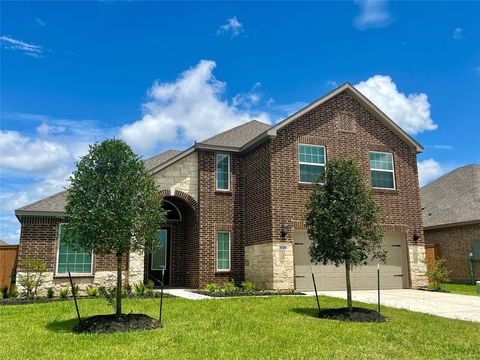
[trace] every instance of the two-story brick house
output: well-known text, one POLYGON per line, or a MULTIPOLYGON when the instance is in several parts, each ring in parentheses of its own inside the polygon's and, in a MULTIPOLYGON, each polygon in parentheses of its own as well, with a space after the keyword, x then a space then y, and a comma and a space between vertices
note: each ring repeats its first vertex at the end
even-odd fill
MULTIPOLYGON (((125 275, 130 283, 158 276, 163 267, 166 271, 166 281, 170 286, 198 288, 210 282, 222 283, 230 279, 237 281, 250 280, 265 288, 306 290, 312 287, 310 272, 314 270, 320 289, 344 289, 344 269, 331 266, 310 266, 307 237, 304 223, 305 205, 315 176, 325 169, 327 161, 339 157, 352 158, 357 162, 372 186, 375 197, 382 209, 382 227, 385 232, 384 245, 388 253, 387 263, 382 266, 382 288, 420 287, 425 285, 424 245, 416 157, 423 148, 350 84, 345 84, 272 127, 257 121, 249 122, 197 143, 184 151, 168 151, 145 161, 145 165, 157 184, 169 213, 168 222, 159 232, 160 249, 151 254, 130 253, 125 262, 125 275)), ((19 259, 29 256, 44 259, 49 269, 47 286, 64 287, 67 264, 74 271, 77 283, 101 285, 115 278, 115 262, 112 257, 76 252, 59 242, 58 237, 63 220, 66 193, 62 192, 16 210, 16 214, 21 223, 19 259)), ((376 262, 353 270, 352 276, 353 288, 375 288, 376 262)))

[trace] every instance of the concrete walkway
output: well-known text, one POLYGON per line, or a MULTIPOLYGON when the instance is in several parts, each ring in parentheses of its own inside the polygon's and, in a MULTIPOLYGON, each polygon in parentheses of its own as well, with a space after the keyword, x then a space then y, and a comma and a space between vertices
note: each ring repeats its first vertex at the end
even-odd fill
MULTIPOLYGON (((469 321, 480 322, 480 296, 471 296, 407 289, 399 289, 397 290, 383 290, 381 293, 381 305, 395 308, 406 309, 411 311, 425 313, 448 318, 465 320, 469 321)), ((354 301, 369 303, 377 303, 377 290, 357 290, 352 292, 352 296, 354 301)), ((320 294, 328 296, 346 299, 346 291, 321 291, 320 294)), ((308 295, 314 295, 314 292, 307 292, 308 295)))
POLYGON ((191 300, 196 300, 211 299, 212 297, 205 295, 194 293, 184 289, 164 289, 164 293, 166 293, 174 296, 191 300))

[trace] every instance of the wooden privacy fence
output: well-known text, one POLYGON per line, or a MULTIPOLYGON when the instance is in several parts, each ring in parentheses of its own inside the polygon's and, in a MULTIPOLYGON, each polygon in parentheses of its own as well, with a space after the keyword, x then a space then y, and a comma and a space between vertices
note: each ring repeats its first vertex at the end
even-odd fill
POLYGON ((0 290, 6 287, 10 289, 11 281, 12 270, 16 268, 17 264, 18 245, 2 245, 0 248, 0 290))
MULTIPOLYGON (((426 244, 425 247, 426 254, 427 268, 428 271, 432 271, 435 265, 436 261, 440 256, 440 249, 439 244, 426 244)), ((429 282, 431 282, 431 279, 429 279, 429 282)))

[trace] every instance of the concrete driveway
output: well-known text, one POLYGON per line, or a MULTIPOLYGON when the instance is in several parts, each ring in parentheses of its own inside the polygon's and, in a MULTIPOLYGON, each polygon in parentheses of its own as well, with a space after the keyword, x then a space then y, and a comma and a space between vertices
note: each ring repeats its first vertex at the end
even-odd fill
MULTIPOLYGON (((381 291, 381 305, 395 308, 406 309, 411 311, 425 313, 448 318, 465 320, 469 321, 480 322, 480 296, 472 296, 435 292, 407 289, 399 289, 395 290, 385 290, 381 291)), ((368 303, 377 303, 377 290, 356 290, 352 292, 353 300, 368 303)), ((321 291, 320 294, 328 296, 346 299, 346 291, 321 291)), ((308 295, 314 295, 314 292, 307 292, 308 295)))

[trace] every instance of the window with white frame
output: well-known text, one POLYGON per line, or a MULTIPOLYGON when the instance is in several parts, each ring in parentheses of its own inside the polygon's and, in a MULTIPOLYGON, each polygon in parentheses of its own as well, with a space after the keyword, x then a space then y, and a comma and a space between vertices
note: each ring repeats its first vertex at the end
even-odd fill
POLYGON ((230 156, 227 154, 216 154, 216 190, 228 191, 230 188, 230 156))
POLYGON ((216 256, 216 264, 217 271, 230 271, 231 253, 231 241, 230 232, 226 231, 220 231, 217 233, 216 256))
POLYGON ((57 260, 56 273, 59 274, 67 274, 69 271, 73 274, 92 274, 92 252, 87 252, 77 249, 73 246, 65 243, 62 239, 65 224, 59 224, 58 239, 57 260))
POLYGON ((300 172, 299 181, 302 183, 311 183, 315 182, 316 178, 325 171, 326 157, 325 151, 325 147, 316 145, 299 144, 299 162, 300 172))
POLYGON ((388 189, 395 189, 395 180, 394 169, 393 154, 386 152, 371 151, 369 154, 370 158, 370 165, 372 184, 373 188, 388 189))

